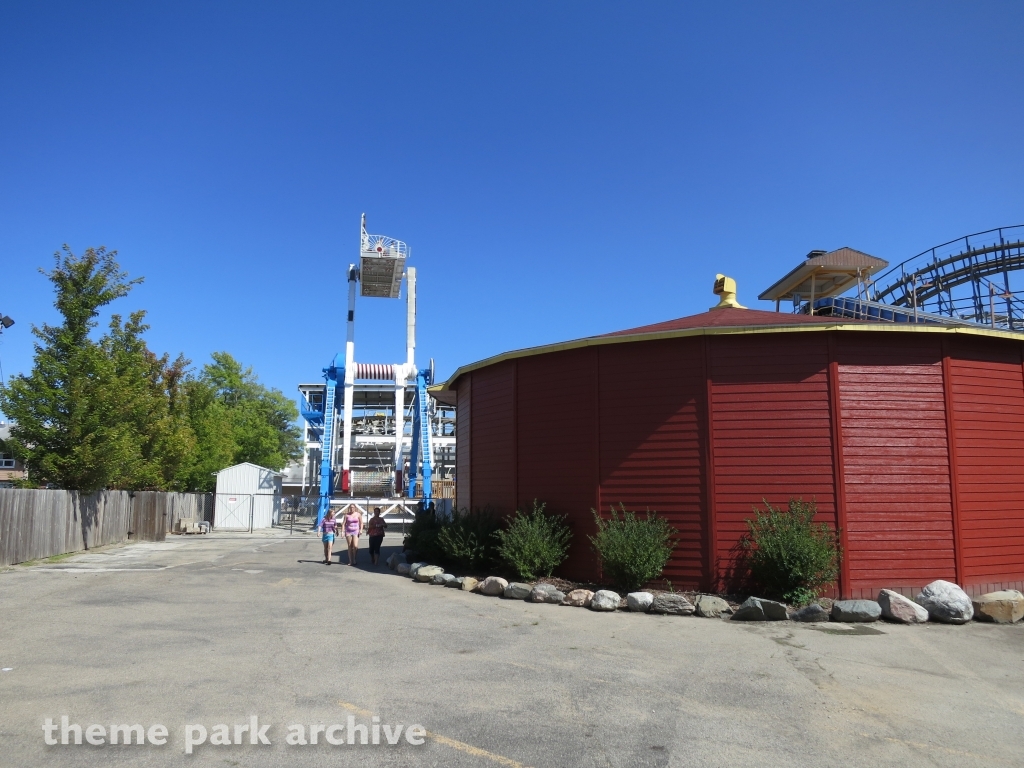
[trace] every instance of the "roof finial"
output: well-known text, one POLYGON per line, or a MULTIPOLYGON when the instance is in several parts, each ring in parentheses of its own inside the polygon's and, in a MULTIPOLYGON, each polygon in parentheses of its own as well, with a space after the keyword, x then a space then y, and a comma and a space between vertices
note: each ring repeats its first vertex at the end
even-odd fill
POLYGON ((734 279, 717 273, 713 292, 721 297, 719 303, 710 309, 731 308, 735 308, 746 309, 746 307, 738 303, 736 299, 736 283, 734 279))

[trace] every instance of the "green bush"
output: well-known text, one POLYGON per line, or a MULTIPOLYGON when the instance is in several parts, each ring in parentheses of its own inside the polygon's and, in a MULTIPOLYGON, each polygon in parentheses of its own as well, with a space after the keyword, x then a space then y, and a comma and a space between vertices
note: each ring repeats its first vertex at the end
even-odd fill
POLYGON ((476 570, 485 568, 493 564, 497 559, 497 550, 494 535, 500 528, 500 519, 487 507, 483 510, 468 511, 464 509, 453 514, 451 520, 444 522, 437 535, 437 542, 446 563, 468 570, 476 570))
POLYGON ((838 540, 838 532, 824 523, 815 523, 816 501, 806 502, 791 497, 787 510, 776 509, 764 500, 766 512, 754 507, 755 518, 746 520, 749 532, 742 542, 752 581, 770 598, 781 599, 791 604, 803 605, 818 597, 822 591, 837 580, 842 552, 838 540))
POLYGON ((531 581, 541 577, 548 577, 567 557, 569 545, 572 536, 564 516, 545 514, 545 505, 534 500, 532 513, 526 514, 517 510, 506 529, 496 531, 494 535, 499 542, 497 549, 499 555, 522 579, 531 581))
POLYGON ((664 518, 656 517, 655 513, 649 510, 645 518, 639 518, 620 504, 621 517, 612 505, 610 519, 604 520, 592 509, 597 527, 597 534, 589 538, 600 559, 604 576, 614 584, 631 591, 639 589, 648 582, 659 577, 668 561, 675 546, 673 536, 676 532, 664 518))
POLYGON ((445 523, 430 512, 424 512, 417 515, 409 527, 404 540, 404 545, 406 549, 413 551, 420 560, 432 563, 439 563, 445 556, 438 540, 445 523))

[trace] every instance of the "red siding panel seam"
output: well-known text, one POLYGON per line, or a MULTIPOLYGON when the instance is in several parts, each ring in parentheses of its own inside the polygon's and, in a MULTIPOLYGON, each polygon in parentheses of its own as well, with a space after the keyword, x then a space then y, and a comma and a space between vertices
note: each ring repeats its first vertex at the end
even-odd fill
POLYGON ((943 390, 947 429, 947 447, 949 462, 953 532, 954 564, 957 584, 964 585, 964 575, 960 519, 960 484, 958 478, 957 444, 955 430, 951 386, 950 358, 947 338, 942 338, 942 362, 943 390))
POLYGON ((847 598, 851 593, 849 566, 849 552, 848 531, 846 517, 845 476, 838 364, 835 334, 829 332, 828 341, 829 367, 828 371, 829 391, 832 413, 832 429, 836 520, 842 552, 840 564, 839 594, 847 598))
POLYGON ((708 549, 706 577, 710 591, 715 591, 719 584, 719 578, 717 562, 717 519, 715 505, 716 486, 715 479, 714 448, 714 435, 712 411, 712 388, 709 341, 706 335, 702 339, 703 354, 702 358, 703 376, 705 383, 704 393, 705 445, 705 479, 707 542, 708 549))
POLYGON ((601 347, 595 347, 593 357, 594 369, 593 373, 594 389, 594 414, 596 435, 595 456, 595 489, 594 493, 595 503, 594 509, 600 515, 602 511, 601 484, 601 406, 601 374, 600 355, 601 347))
MULTIPOLYGON (((470 510, 473 509, 475 500, 473 484, 473 479, 472 464, 473 466, 472 454, 474 442, 473 435, 473 426, 474 420, 471 418, 469 426, 470 443, 468 452, 469 466, 469 488, 470 510)), ((469 378, 469 396, 470 408, 472 411, 473 405, 473 377, 472 373, 469 378)))
POLYGON ((519 451, 518 393, 519 389, 518 385, 519 359, 513 361, 512 411, 513 443, 513 495, 514 507, 517 512, 520 508, 519 489, 519 463, 518 459, 519 451))

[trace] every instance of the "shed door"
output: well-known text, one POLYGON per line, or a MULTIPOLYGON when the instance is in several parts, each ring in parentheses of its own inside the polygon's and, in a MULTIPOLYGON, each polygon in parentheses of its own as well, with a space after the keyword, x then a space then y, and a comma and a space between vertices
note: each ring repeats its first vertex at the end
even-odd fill
POLYGON ((252 495, 248 494, 216 494, 215 528, 238 529, 249 530, 252 495))

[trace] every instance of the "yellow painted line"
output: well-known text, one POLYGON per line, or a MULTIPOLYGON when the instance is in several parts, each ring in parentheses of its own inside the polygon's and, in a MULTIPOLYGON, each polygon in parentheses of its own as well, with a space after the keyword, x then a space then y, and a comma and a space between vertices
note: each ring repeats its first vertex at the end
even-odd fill
POLYGON ((527 768, 526 766, 514 760, 441 735, 432 733, 428 731, 426 735, 430 738, 439 743, 473 756, 487 759, 510 768, 527 768))
POLYGON ((339 701, 338 705, 350 711, 365 717, 371 717, 375 715, 368 710, 357 707, 356 705, 341 701, 339 701))
MULTIPOLYGON (((509 768, 529 768, 523 764, 511 759, 442 735, 427 731, 426 737, 436 742, 470 755, 486 759, 509 768)), ((365 717, 372 717, 374 713, 350 703, 339 701, 338 706, 365 717)))

